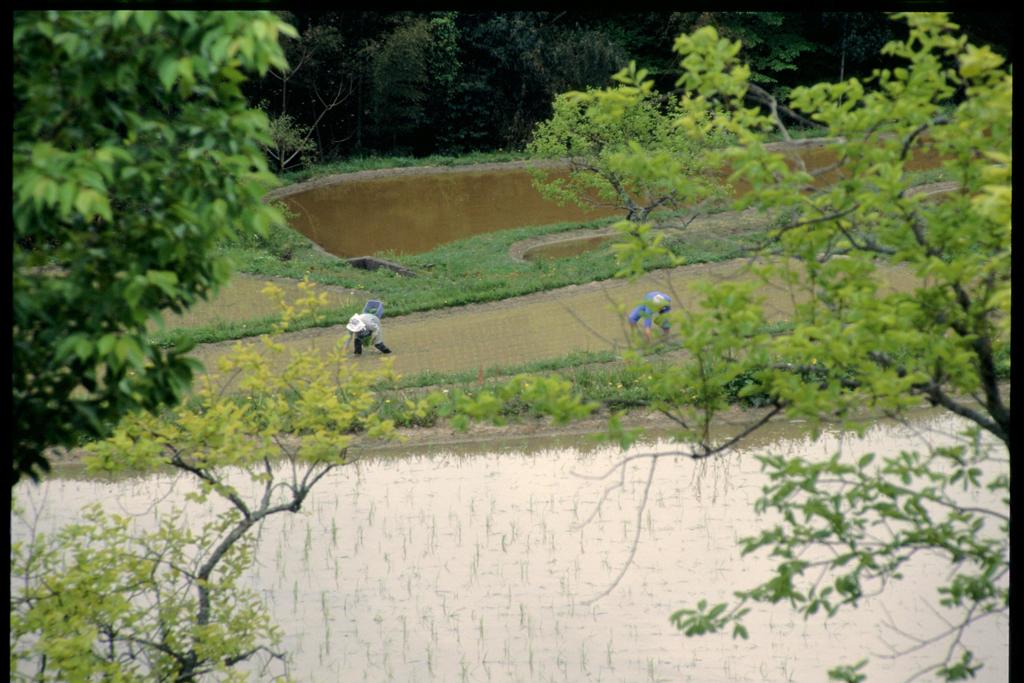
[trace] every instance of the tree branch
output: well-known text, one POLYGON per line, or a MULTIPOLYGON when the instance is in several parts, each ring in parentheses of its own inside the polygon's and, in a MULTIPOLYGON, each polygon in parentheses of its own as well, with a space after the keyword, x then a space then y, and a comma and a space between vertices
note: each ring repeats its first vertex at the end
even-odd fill
POLYGON ((945 116, 939 115, 931 121, 921 125, 910 134, 904 142, 900 157, 901 161, 906 160, 913 142, 917 137, 929 128, 935 125, 941 125, 949 123, 949 119, 945 116))
POLYGON ((180 469, 188 472, 200 479, 207 482, 218 489, 218 493, 223 496, 233 504, 242 514, 244 518, 248 519, 252 516, 248 507, 242 499, 233 491, 224 491, 224 484, 211 475, 209 471, 203 468, 186 463, 180 450, 173 446, 168 446, 172 454, 170 464, 180 469))
POLYGON ((928 383, 915 385, 913 389, 925 397, 931 404, 940 406, 975 423, 993 434, 1009 445, 1009 431, 998 422, 990 419, 981 413, 955 401, 944 392, 939 384, 934 380, 928 383))
POLYGON ((603 592, 582 604, 587 605, 592 604, 603 597, 609 594, 620 582, 634 559, 639 542, 640 534, 642 530, 642 519, 643 511, 645 510, 654 476, 658 455, 652 455, 650 467, 645 485, 642 499, 637 511, 636 529, 628 557, 621 570, 614 580, 603 592))
POLYGON ((799 222, 776 228, 779 234, 791 230, 833 220, 837 220, 850 214, 857 210, 860 206, 858 203, 845 210, 838 212, 829 214, 799 222))
MULTIPOLYGON (((819 122, 809 119, 799 114, 785 106, 778 104, 776 99, 764 89, 753 83, 748 83, 748 90, 746 97, 768 105, 773 109, 773 116, 778 121, 778 125, 781 125, 781 121, 778 117, 777 112, 780 111, 787 116, 804 125, 811 126, 821 129, 827 129, 828 126, 819 122)), ((790 139, 787 133, 783 133, 788 141, 790 139)))

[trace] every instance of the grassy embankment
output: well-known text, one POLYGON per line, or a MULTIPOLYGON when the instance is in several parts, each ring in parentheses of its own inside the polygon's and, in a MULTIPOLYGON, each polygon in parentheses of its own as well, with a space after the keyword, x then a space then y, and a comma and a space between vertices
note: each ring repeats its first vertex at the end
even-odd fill
MULTIPOLYGON (((360 290, 389 301, 389 316, 489 301, 612 277, 617 268, 609 249, 601 249, 562 259, 524 263, 509 258, 508 249, 515 242, 532 237, 583 228, 608 225, 618 220, 613 218, 582 224, 566 223, 521 228, 481 235, 442 246, 419 255, 382 254, 422 274, 416 278, 403 278, 387 271, 363 271, 314 248, 308 239, 284 226, 276 226, 267 238, 244 244, 226 245, 223 250, 233 258, 240 271, 258 275, 297 278, 307 276, 315 282, 360 290)), ((472 394, 493 386, 502 378, 521 372, 556 372, 571 380, 580 394, 609 408, 630 408, 648 405, 655 400, 634 370, 622 364, 611 352, 601 353, 579 353, 517 367, 494 366, 481 373, 423 373, 380 387, 380 413, 398 417, 393 407, 436 386, 451 387, 450 398, 461 391, 472 394)), ((766 235, 767 224, 758 228, 734 233, 724 240, 712 235, 693 235, 666 241, 672 252, 693 264, 734 258, 749 252, 766 235)), ((478 155, 464 158, 362 160, 312 169, 286 177, 291 182, 342 172, 414 165, 448 165, 512 160, 523 156, 511 155, 478 155)), ((157 341, 166 343, 185 338, 198 343, 245 337, 269 331, 274 317, 166 332, 157 341)), ((355 307, 326 310, 326 324, 342 323, 355 311, 355 307)), ((941 170, 916 174, 916 184, 943 180, 941 170)), ((654 353, 668 361, 674 349, 665 346, 654 353)), ((745 384, 750 378, 742 377, 734 381, 733 394, 745 384)), ((510 406, 510 412, 526 412, 524 407, 510 406)), ((437 415, 431 415, 423 423, 432 424, 437 415)))
MULTIPOLYGON (((600 249, 570 258, 523 263, 508 257, 509 247, 519 240, 578 229, 603 227, 616 222, 616 217, 583 223, 564 223, 525 227, 476 236, 440 246, 424 254, 406 255, 385 252, 379 255, 420 273, 416 278, 405 278, 386 270, 368 271, 355 267, 316 248, 307 238, 285 226, 274 226, 267 237, 223 246, 221 250, 233 260, 238 271, 256 275, 299 279, 306 277, 317 283, 361 291, 387 301, 389 318, 410 313, 499 300, 540 291, 611 278, 618 269, 609 250, 600 249)), ((274 316, 240 321, 222 321, 214 324, 172 329, 152 334, 153 343, 165 346, 186 342, 205 343, 244 338, 270 332, 274 316)), ((732 235, 729 239, 669 240, 667 246, 693 264, 737 257, 754 244, 755 236, 732 235)), ((366 160, 364 164, 333 165, 308 172, 300 177, 317 177, 345 170, 385 167, 412 159, 391 160, 366 160)), ((357 304, 325 310, 324 325, 341 324, 358 309, 357 304)), ((514 154, 478 155, 447 161, 471 163, 509 160, 514 154)), ((441 158, 428 158, 429 165, 441 165, 441 158)), ((299 323, 292 329, 299 329, 311 323, 299 323)), ((291 182, 300 179, 298 175, 287 177, 291 182)), ((655 267, 667 265, 667 260, 655 267)))

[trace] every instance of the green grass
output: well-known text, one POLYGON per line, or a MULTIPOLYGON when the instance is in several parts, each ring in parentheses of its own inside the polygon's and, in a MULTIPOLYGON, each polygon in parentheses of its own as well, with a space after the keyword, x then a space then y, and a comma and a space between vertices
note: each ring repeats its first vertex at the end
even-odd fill
MULTIPOLYGON (((414 255, 378 254, 420 273, 419 277, 406 278, 387 270, 365 271, 316 248, 308 238, 286 226, 273 226, 266 237, 241 240, 223 245, 220 252, 230 257, 239 271, 257 275, 301 279, 308 276, 314 282, 360 291, 387 301, 389 316, 498 300, 612 277, 618 268, 608 246, 571 257, 522 263, 508 256, 509 247, 520 240, 572 230, 608 226, 618 219, 606 218, 584 223, 563 223, 519 228, 484 234, 439 246, 428 252, 414 255)), ((766 231, 686 231, 682 236, 669 236, 663 244, 690 263, 714 262, 739 257, 758 247, 766 231)), ((163 347, 234 340, 271 332, 274 316, 242 321, 154 332, 150 342, 163 347)), ((407 163, 472 163, 476 160, 499 160, 494 154, 410 159, 407 163)), ((358 310, 358 305, 325 310, 322 325, 341 324, 358 310)), ((353 160, 332 168, 343 170, 361 163, 363 167, 396 167, 401 158, 353 160)), ((912 174, 913 185, 944 179, 941 168, 912 174)), ((295 321, 293 331, 314 325, 309 321, 295 321)), ((668 266, 666 259, 651 264, 652 269, 668 266)), ((332 172, 320 166, 316 172, 332 172)))
MULTIPOLYGON (((391 383, 382 383, 377 386, 376 411, 381 417, 394 420, 398 427, 431 426, 444 416, 451 414, 460 395, 474 397, 485 391, 492 391, 506 379, 518 373, 553 374, 569 381, 583 400, 597 402, 605 411, 626 410, 648 407, 665 398, 680 398, 662 396, 648 383, 650 371, 627 364, 610 353, 576 354, 522 366, 493 367, 484 372, 482 380, 477 373, 423 373, 391 383), (446 389, 444 401, 423 418, 410 417, 403 408, 407 399, 414 400, 441 388, 446 389)), ((738 376, 724 387, 726 402, 743 407, 767 406, 771 400, 765 393, 740 394, 750 385, 757 385, 756 371, 749 371, 738 376)), ((673 347, 661 347, 652 353, 655 374, 662 367, 673 364, 673 347)), ((997 375, 1002 382, 1008 380, 1010 372, 1009 349, 1005 347, 997 351, 997 375)), ((503 407, 502 414, 507 417, 524 417, 533 415, 532 408, 520 402, 512 401, 503 407)), ((802 381, 821 381, 824 376, 806 374, 802 381)), ((788 327, 784 323, 770 326, 776 332, 788 327)))
POLYGON ((280 175, 281 180, 286 184, 295 183, 330 175, 380 169, 428 166, 456 166, 483 163, 493 163, 526 160, 530 158, 525 152, 515 151, 492 151, 471 153, 457 156, 435 155, 424 157, 395 156, 387 157, 356 157, 288 172, 280 175))
MULTIPOLYGON (((583 223, 562 223, 513 229, 483 234, 440 246, 428 252, 414 255, 378 254, 420 273, 416 278, 403 277, 384 269, 369 271, 352 267, 348 263, 313 248, 304 236, 275 234, 288 228, 275 227, 263 244, 237 244, 223 247, 222 253, 230 257, 240 271, 258 275, 309 279, 317 283, 364 291, 387 302, 389 317, 474 303, 485 303, 566 286, 611 278, 619 268, 607 247, 562 259, 519 262, 507 254, 512 244, 524 239, 566 231, 607 226, 618 219, 609 218, 583 223)), ((178 329, 153 334, 151 342, 163 346, 185 343, 207 343, 241 338, 271 331, 272 317, 249 321, 178 329)), ((754 243, 745 239, 709 240, 669 239, 670 250, 692 263, 724 260, 742 255, 754 243)), ((323 325, 344 323, 359 307, 325 309, 323 325)), ((654 269, 669 265, 668 258, 651 264, 654 269)), ((291 329, 298 330, 313 323, 297 321, 291 329)))

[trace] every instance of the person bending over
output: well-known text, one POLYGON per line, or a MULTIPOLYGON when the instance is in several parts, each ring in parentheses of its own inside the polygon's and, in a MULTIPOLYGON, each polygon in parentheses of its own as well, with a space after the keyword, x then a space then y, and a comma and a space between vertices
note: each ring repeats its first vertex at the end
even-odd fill
MULTIPOLYGON (((645 294, 645 302, 635 307, 628 316, 628 321, 632 329, 637 328, 641 320, 643 321, 642 330, 649 341, 652 336, 651 328, 655 316, 661 316, 671 311, 671 297, 659 291, 652 291, 645 294)), ((662 317, 660 326, 664 335, 668 335, 670 328, 670 322, 662 317)))
POLYGON ((368 313, 360 313, 352 316, 345 327, 351 334, 350 340, 354 340, 354 353, 361 356, 363 345, 371 345, 382 353, 388 354, 392 351, 383 343, 380 319, 375 315, 368 313))

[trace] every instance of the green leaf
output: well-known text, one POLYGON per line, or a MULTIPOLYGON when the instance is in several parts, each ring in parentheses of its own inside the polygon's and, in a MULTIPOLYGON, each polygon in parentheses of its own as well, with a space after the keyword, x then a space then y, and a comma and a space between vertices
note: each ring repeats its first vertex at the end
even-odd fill
POLYGON ((842 681, 846 683, 860 683, 866 680, 866 674, 859 673, 867 663, 867 660, 861 660, 853 665, 845 665, 833 668, 827 672, 830 680, 842 681))
POLYGON ((146 278, 148 282, 158 287, 166 294, 173 297, 178 293, 177 287, 179 280, 176 272, 164 270, 148 270, 146 274, 146 278))
POLYGON ((185 83, 190 84, 194 83, 195 79, 193 67, 193 62, 192 58, 186 56, 179 59, 177 63, 177 73, 185 83))
POLYGON ((108 356, 112 351, 117 341, 117 335, 109 333, 102 336, 97 343, 97 350, 100 356, 108 356))
POLYGON ((74 208, 87 220, 92 220, 98 216, 103 218, 109 222, 112 220, 111 209, 107 197, 93 189, 87 187, 79 189, 74 201, 74 208))
POLYGON ((166 92, 168 92, 172 89, 177 78, 179 65, 177 60, 171 57, 166 57, 159 63, 157 71, 159 79, 163 85, 166 92))
POLYGON ((123 297, 131 309, 137 308, 144 293, 147 286, 146 280, 140 276, 136 276, 126 286, 123 291, 123 297))
POLYGON ((148 36, 151 32, 160 14, 156 11, 148 10, 142 10, 140 11, 134 11, 133 15, 137 24, 141 29, 144 35, 148 36))
POLYGON ((62 361, 73 353, 81 359, 84 360, 90 356, 92 351, 93 345, 86 335, 81 333, 76 333, 64 338, 54 351, 54 356, 57 361, 62 361))
POLYGON ((127 361, 131 365, 136 369, 140 371, 144 369, 144 354, 136 339, 126 335, 119 338, 114 348, 114 354, 117 359, 123 363, 127 361))

